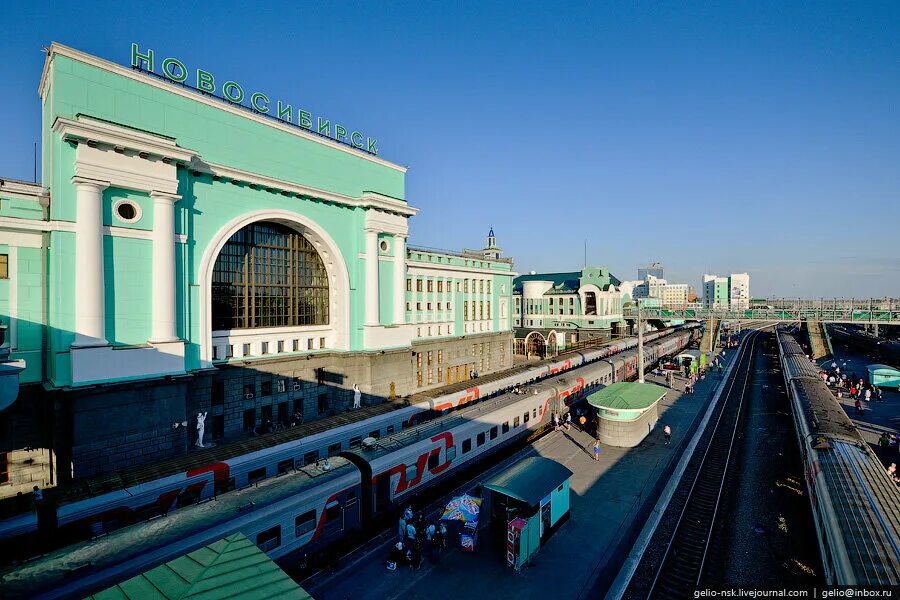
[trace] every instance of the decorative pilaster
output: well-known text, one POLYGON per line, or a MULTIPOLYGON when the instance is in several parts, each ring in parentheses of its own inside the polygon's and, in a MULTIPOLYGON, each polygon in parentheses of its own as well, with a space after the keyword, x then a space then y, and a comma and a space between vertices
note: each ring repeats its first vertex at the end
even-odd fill
POLYGON ((152 246, 152 325, 150 343, 160 343, 178 341, 176 329, 175 254, 174 231, 174 203, 180 199, 178 195, 154 191, 150 194, 154 204, 152 246))
POLYGON ((105 336, 105 290, 102 215, 102 192, 109 186, 108 182, 77 177, 73 177, 72 182, 76 187, 75 260, 75 289, 74 293, 75 315, 75 339, 71 347, 108 346, 105 336))
POLYGON ((405 236, 394 234, 394 299, 393 324, 402 326, 405 322, 405 309, 406 253, 405 236))
POLYGON ((378 246, 377 239, 378 233, 375 229, 365 229, 366 247, 365 295, 365 326, 379 326, 380 322, 379 311, 378 258, 378 246))

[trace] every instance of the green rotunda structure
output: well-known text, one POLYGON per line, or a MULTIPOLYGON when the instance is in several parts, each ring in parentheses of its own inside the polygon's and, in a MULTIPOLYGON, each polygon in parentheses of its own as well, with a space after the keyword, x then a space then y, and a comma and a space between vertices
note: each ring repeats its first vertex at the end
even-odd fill
POLYGON ((25 361, 18 400, 0 413, 4 445, 0 450, 0 496, 184 453, 193 445, 193 414, 208 412, 207 431, 215 441, 248 435, 262 422, 284 423, 299 412, 307 421, 347 409, 356 383, 370 404, 512 366, 512 261, 501 257, 492 233, 484 250, 448 252, 408 246, 409 221, 418 211, 405 199, 406 168, 380 158, 376 139, 230 81, 220 85, 211 74, 134 44, 122 65, 53 43, 48 50, 38 90, 42 106, 41 183, 0 180, 0 323, 8 328, 5 343, 13 358, 25 361))

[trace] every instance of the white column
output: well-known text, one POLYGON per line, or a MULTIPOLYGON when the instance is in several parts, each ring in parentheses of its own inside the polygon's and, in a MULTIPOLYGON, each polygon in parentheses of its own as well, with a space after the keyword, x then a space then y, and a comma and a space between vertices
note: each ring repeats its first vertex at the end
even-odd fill
POLYGON ((150 193, 154 203, 152 243, 152 330, 150 342, 157 343, 177 341, 176 328, 175 254, 174 231, 174 204, 181 196, 159 192, 150 193))
POLYGON ((395 325, 401 325, 405 323, 406 271, 406 254, 405 237, 401 235, 394 235, 394 308, 393 321, 395 325))
POLYGON ((76 177, 71 179, 76 188, 75 259, 75 288, 74 292, 75 324, 75 338, 72 347, 104 346, 108 344, 105 335, 105 292, 102 217, 102 191, 108 187, 110 183, 76 177))
POLYGON ((365 326, 376 326, 380 325, 379 312, 378 260, 378 242, 377 238, 378 232, 373 229, 365 229, 366 243, 366 255, 365 288, 366 301, 365 304, 365 326))

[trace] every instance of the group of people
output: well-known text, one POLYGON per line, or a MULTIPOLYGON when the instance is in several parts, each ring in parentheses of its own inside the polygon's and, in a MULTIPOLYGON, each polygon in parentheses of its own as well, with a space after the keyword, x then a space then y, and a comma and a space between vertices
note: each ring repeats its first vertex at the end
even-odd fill
POLYGON ((407 565, 414 569, 420 568, 426 555, 431 563, 438 563, 442 553, 446 548, 448 534, 446 526, 443 522, 437 523, 427 523, 422 512, 414 513, 411 506, 407 506, 398 521, 398 534, 399 540, 393 547, 386 564, 387 570, 395 570, 401 565, 407 565))
POLYGON ((878 450, 879 458, 886 464, 900 462, 900 437, 895 433, 882 432, 878 441, 878 450))
POLYGON ((848 375, 846 361, 842 361, 841 366, 834 360, 828 369, 821 369, 819 375, 829 388, 833 389, 839 399, 843 398, 845 393, 853 400, 857 417, 865 413, 862 402, 883 401, 882 390, 858 377, 854 371, 848 375))

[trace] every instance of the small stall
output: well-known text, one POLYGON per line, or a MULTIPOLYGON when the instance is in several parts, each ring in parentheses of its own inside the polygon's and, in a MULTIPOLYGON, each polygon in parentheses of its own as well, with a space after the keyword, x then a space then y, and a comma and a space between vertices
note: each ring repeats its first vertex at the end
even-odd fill
POLYGON ((478 536, 478 521, 481 509, 482 499, 465 494, 451 500, 445 507, 440 520, 447 528, 449 540, 458 542, 461 549, 468 552, 475 552, 478 536))
POLYGON ((688 349, 680 353, 675 357, 675 361, 683 371, 686 367, 691 373, 697 373, 701 366, 705 364, 705 355, 698 350, 688 349))
POLYGON ((896 387, 900 386, 900 370, 885 364, 871 364, 866 367, 868 372, 869 381, 873 386, 884 387, 896 387))
POLYGON ((535 456, 525 459, 481 484, 484 491, 485 512, 493 529, 505 536, 507 564, 518 571, 552 534, 568 519, 570 514, 569 497, 569 480, 573 474, 566 466, 547 458, 535 456))
POLYGON ((597 436, 601 443, 619 447, 635 447, 652 431, 658 420, 658 403, 665 395, 667 390, 659 385, 633 382, 616 382, 588 396, 587 402, 598 409, 597 436))

